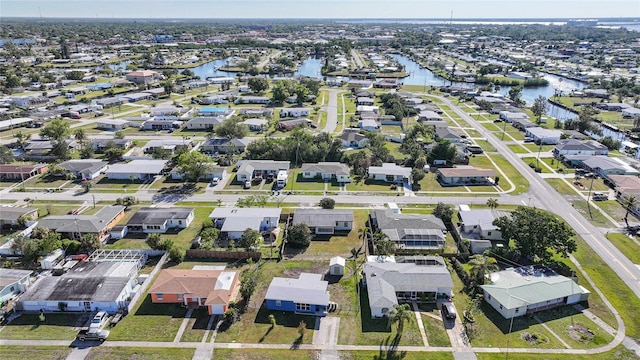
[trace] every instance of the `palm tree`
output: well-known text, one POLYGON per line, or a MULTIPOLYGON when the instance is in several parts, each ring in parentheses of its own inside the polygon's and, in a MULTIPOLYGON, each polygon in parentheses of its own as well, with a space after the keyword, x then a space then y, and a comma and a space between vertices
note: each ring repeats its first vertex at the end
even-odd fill
POLYGON ((486 203, 487 206, 492 210, 497 208, 499 204, 498 205, 498 200, 494 198, 489 198, 486 203))
POLYGON ((85 140, 86 138, 86 134, 84 129, 79 128, 74 132, 74 136, 75 140, 77 140, 81 142, 85 140))
POLYGON ((403 329, 405 321, 409 322, 413 319, 410 308, 409 304, 403 304, 397 306, 388 313, 389 323, 390 326, 395 323, 397 323, 397 336, 401 336, 403 329))
POLYGON ((628 217, 630 211, 638 204, 638 200, 636 196, 632 195, 629 196, 623 199, 622 203, 625 208, 626 208, 626 212, 624 218, 625 223, 627 228, 629 228, 628 217))
POLYGON ((470 270, 471 275, 476 279, 478 285, 483 285, 485 282, 487 274, 498 271, 498 267, 496 259, 492 257, 488 257, 483 255, 478 254, 474 255, 470 258, 471 269, 470 270))

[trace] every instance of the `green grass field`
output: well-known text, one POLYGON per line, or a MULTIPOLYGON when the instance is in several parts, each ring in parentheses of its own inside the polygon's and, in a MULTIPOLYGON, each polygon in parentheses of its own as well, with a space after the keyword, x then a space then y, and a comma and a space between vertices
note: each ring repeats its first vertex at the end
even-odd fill
POLYGON ((165 348, 155 347, 151 348, 135 347, 96 347, 91 350, 85 359, 88 360, 101 360, 124 359, 147 360, 164 360, 187 359, 192 357, 196 349, 183 348, 165 348))

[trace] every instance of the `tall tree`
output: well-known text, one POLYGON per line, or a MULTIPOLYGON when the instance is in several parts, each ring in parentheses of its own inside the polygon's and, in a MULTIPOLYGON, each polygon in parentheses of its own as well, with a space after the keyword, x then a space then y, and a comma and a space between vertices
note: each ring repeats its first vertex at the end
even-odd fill
POLYGON ((248 133, 248 126, 242 123, 243 119, 239 117, 232 117, 225 120, 216 127, 215 130, 216 135, 220 137, 232 139, 233 138, 241 139, 245 137, 248 133))
POLYGON ((47 125, 40 130, 40 135, 42 138, 54 140, 59 141, 64 140, 69 134, 69 130, 70 126, 69 123, 64 121, 60 119, 55 119, 50 121, 47 125))
POLYGON ((453 161, 457 152, 456 147, 447 140, 443 139, 444 140, 439 140, 435 146, 433 146, 427 155, 427 162, 432 165, 435 160, 442 160, 450 162, 454 162, 453 161))
POLYGON ((624 207, 625 207, 626 212, 625 213, 624 220, 627 228, 629 228, 628 217, 629 214, 632 209, 638 205, 638 200, 636 196, 632 195, 629 196, 625 197, 624 197, 622 202, 624 207))
POLYGON ((251 77, 247 82, 247 84, 253 93, 261 93, 265 91, 269 88, 269 82, 266 78, 258 77, 251 77))
POLYGON ((519 105, 521 101, 521 96, 523 87, 521 86, 523 85, 516 85, 518 86, 514 86, 509 89, 508 94, 509 99, 519 105))
POLYGON ((436 206, 433 211, 433 215, 439 218, 444 221, 451 221, 451 220, 453 216, 454 210, 453 206, 449 204, 445 204, 442 202, 438 202, 436 206))
POLYGON ((486 203, 487 206, 492 210, 497 208, 499 204, 497 199, 493 198, 489 198, 486 203))
POLYGON ((413 317, 409 304, 402 304, 397 306, 389 312, 388 316, 389 320, 389 324, 397 324, 397 330, 396 332, 399 337, 403 334, 404 323, 412 321, 413 317))
POLYGON ((513 240, 515 244, 515 249, 521 256, 530 260, 537 258, 544 260, 548 260, 553 256, 553 252, 565 257, 575 251, 577 247, 574 237, 575 233, 563 220, 548 212, 539 209, 523 206, 519 206, 508 216, 504 216, 494 220, 493 225, 497 226, 500 230, 504 239, 513 240))
POLYGON ((476 281, 476 284, 481 285, 485 284, 486 278, 488 274, 498 271, 498 267, 496 259, 492 257, 489 257, 478 254, 471 256, 469 264, 471 265, 470 272, 472 276, 476 281))
POLYGON ((6 146, 2 145, 1 147, 0 145, 0 164, 8 164, 14 161, 14 157, 12 151, 6 146))
POLYGON ((548 107, 548 105, 547 98, 541 95, 539 95, 534 101, 534 103, 532 107, 531 106, 531 110, 536 117, 539 122, 541 118, 546 112, 548 107))
POLYGON ((259 250, 261 240, 261 236, 258 231, 253 229, 247 228, 243 233, 241 237, 239 242, 239 246, 244 248, 248 251, 255 251, 259 250))
POLYGON ((184 152, 178 159, 178 164, 180 167, 180 171, 184 176, 187 181, 196 182, 205 176, 207 172, 213 168, 210 157, 205 154, 198 151, 184 152))

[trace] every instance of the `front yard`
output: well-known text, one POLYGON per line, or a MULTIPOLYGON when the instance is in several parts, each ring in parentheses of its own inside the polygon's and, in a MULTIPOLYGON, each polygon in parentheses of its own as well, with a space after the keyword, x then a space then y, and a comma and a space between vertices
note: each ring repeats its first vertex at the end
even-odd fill
POLYGON ((79 330, 89 319, 89 314, 59 314, 47 313, 45 316, 45 321, 41 322, 39 318, 39 314, 24 314, 15 319, 4 328, 0 333, 0 339, 21 340, 73 340, 79 330))
MULTIPOLYGON (((150 295, 146 294, 144 299, 137 308, 119 322, 117 326, 112 329, 108 340, 135 341, 147 341, 152 342, 165 341, 172 342, 186 314, 186 309, 176 304, 152 304, 150 295)), ((147 281, 153 281, 152 278, 147 281)))

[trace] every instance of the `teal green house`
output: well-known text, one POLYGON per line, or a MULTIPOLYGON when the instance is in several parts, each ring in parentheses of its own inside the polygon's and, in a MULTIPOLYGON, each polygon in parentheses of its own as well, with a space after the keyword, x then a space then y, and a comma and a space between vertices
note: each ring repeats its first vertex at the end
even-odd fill
POLYGON ((27 287, 31 285, 30 275, 33 271, 0 268, 0 304, 5 303, 16 295, 26 291, 27 287))

